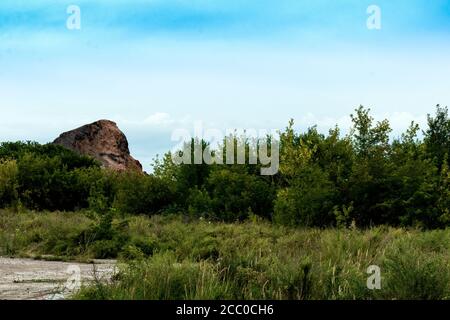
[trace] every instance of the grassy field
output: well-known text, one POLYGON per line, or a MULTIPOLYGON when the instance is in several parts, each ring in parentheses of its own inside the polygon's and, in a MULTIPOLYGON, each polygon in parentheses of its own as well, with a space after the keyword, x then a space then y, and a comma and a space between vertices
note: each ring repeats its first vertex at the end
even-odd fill
POLYGON ((189 221, 180 217, 145 216, 115 217, 108 215, 100 216, 91 212, 66 213, 58 212, 22 212, 0 211, 0 255, 86 261, 93 258, 117 258, 121 261, 119 274, 109 284, 99 283, 82 289, 75 298, 82 299, 450 299, 450 230, 423 231, 379 227, 367 230, 345 229, 297 229, 278 226, 256 219, 252 219, 243 223, 220 223, 197 220, 189 221), (369 275, 366 271, 370 265, 378 265, 381 271, 381 290, 369 290, 366 285, 369 275))

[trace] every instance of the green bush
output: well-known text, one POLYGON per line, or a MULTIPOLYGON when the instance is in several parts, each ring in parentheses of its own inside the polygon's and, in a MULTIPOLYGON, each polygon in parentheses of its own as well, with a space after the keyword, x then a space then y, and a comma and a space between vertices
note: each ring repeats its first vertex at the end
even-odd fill
POLYGON ((145 214, 150 215, 160 213, 174 201, 174 195, 169 185, 164 181, 152 175, 145 175, 133 172, 127 172, 120 175, 117 182, 117 192, 113 206, 123 213, 132 214, 145 214))
POLYGON ((241 220, 247 218, 250 213, 256 214, 262 217, 270 218, 272 211, 272 205, 275 193, 274 189, 269 182, 265 181, 261 176, 251 175, 247 173, 229 168, 215 168, 211 173, 205 185, 205 191, 196 191, 196 196, 190 204, 193 209, 200 213, 204 210, 210 210, 210 214, 218 219, 226 221, 241 220))
POLYGON ((4 143, 0 144, 0 161, 13 161, 17 167, 15 175, 17 177, 13 189, 17 190, 17 197, 14 191, 9 190, 9 203, 15 200, 10 198, 17 198, 26 208, 41 210, 72 210, 87 207, 88 203, 89 186, 79 183, 78 174, 80 170, 88 168, 99 168, 99 164, 94 159, 79 155, 63 147, 51 144, 43 145, 36 143, 27 142, 27 143, 18 142, 16 143, 4 143))
POLYGON ((73 210, 77 207, 83 207, 82 200, 77 194, 82 190, 77 190, 76 178, 73 172, 67 171, 59 158, 51 158, 47 156, 37 156, 27 153, 18 161, 19 175, 18 173, 19 189, 22 203, 28 208, 40 210, 73 210))
POLYGON ((334 202, 335 192, 331 183, 324 172, 319 167, 307 167, 294 178, 293 178, 289 187, 281 190, 279 190, 275 205, 274 221, 286 225, 319 226, 333 225, 334 217, 332 211, 334 202))
POLYGON ((87 156, 80 155, 62 146, 49 143, 43 145, 36 142, 2 142, 0 145, 0 158, 21 159, 26 154, 32 154, 38 156, 46 156, 52 158, 57 158, 61 159, 61 162, 67 165, 67 170, 72 170, 78 168, 84 168, 96 166, 98 167, 101 165, 94 159, 87 156))
POLYGON ((0 208, 13 205, 18 202, 18 168, 17 164, 15 160, 0 160, 0 208))

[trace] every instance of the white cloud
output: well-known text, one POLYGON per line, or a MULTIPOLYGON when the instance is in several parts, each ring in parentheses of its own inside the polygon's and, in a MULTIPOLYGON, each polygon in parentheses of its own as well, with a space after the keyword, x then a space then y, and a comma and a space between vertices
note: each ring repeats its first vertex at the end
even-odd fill
POLYGON ((121 115, 113 117, 113 120, 119 124, 129 128, 133 128, 141 130, 147 130, 154 131, 165 132, 181 127, 192 127, 194 122, 190 115, 184 115, 177 117, 165 112, 155 112, 146 117, 143 117, 138 119, 135 117, 129 117, 121 115))
POLYGON ((157 125, 161 125, 165 126, 173 123, 174 122, 173 120, 168 113, 158 112, 147 117, 144 121, 145 124, 157 125))

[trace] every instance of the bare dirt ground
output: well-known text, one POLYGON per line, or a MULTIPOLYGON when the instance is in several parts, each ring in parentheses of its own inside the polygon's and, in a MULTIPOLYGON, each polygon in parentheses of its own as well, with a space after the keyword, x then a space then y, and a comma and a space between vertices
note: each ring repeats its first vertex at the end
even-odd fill
POLYGON ((0 300, 4 299, 25 300, 41 300, 64 299, 68 297, 82 285, 86 285, 96 279, 103 281, 108 281, 116 271, 116 262, 113 260, 96 260, 91 264, 51 261, 43 261, 30 259, 8 258, 4 258, 0 257, 0 300))

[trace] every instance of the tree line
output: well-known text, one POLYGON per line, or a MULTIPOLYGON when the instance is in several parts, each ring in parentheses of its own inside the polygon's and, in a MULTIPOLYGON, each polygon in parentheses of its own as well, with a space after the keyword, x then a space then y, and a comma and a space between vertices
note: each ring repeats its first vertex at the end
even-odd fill
MULTIPOLYGON (((188 217, 225 221, 233 221, 259 217, 281 224, 290 225, 324 227, 333 226, 344 227, 348 226, 367 227, 377 225, 408 226, 427 228, 441 228, 450 225, 450 121, 447 108, 437 105, 435 114, 428 116, 427 127, 422 130, 415 122, 399 137, 391 139, 391 129, 388 119, 376 123, 368 109, 361 106, 351 115, 353 126, 348 134, 342 135, 337 126, 324 135, 313 126, 304 132, 295 132, 293 120, 280 135, 280 171, 274 176, 260 176, 261 164, 238 164, 223 165, 189 164, 174 165, 170 152, 154 161, 154 172, 148 175, 135 172, 118 172, 102 169, 97 161, 52 144, 43 145, 33 142, 6 142, 0 144, 0 208, 63 211, 89 210, 100 213, 135 214, 180 214, 188 217)), ((223 139, 234 139, 236 148, 240 145, 249 150, 256 142, 236 136, 230 136, 223 139)), ((192 139, 191 150, 198 143, 205 149, 209 143, 192 139)))

